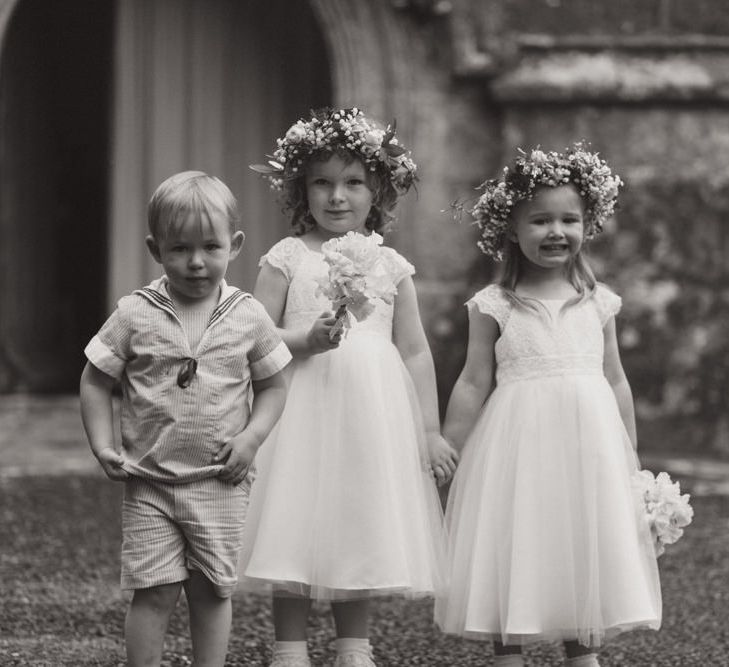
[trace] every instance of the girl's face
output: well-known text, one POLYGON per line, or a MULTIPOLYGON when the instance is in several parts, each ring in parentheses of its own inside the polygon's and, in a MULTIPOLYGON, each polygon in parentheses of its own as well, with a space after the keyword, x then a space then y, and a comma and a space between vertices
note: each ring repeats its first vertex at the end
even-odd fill
POLYGON ((321 232, 328 236, 339 236, 351 231, 366 233, 365 224, 373 202, 373 193, 367 182, 367 174, 363 164, 358 158, 347 164, 340 156, 334 155, 324 161, 315 161, 308 166, 305 181, 309 209, 321 232))
POLYGON ((211 297, 217 290, 226 273, 228 264, 240 251, 244 238, 243 233, 239 231, 231 234, 229 222, 226 216, 221 212, 213 212, 210 217, 191 214, 179 224, 171 225, 159 240, 151 236, 147 237, 147 244, 152 255, 164 268, 171 296, 183 303, 193 303, 211 297))
POLYGON ((568 184, 555 187, 539 188, 532 199, 520 202, 514 207, 509 239, 517 243, 527 261, 535 268, 550 270, 564 268, 570 259, 578 253, 582 245, 584 236, 584 210, 582 200, 574 185, 568 184))

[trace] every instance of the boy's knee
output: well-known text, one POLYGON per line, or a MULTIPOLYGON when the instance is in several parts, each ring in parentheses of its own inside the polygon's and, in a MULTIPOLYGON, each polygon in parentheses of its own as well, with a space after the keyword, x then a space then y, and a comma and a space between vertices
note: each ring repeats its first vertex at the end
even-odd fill
POLYGON ((132 605, 142 605, 153 611, 163 613, 168 611, 176 605, 181 589, 181 582, 174 582, 176 583, 166 584, 135 590, 133 597, 132 605))
POLYGON ((234 584, 221 584, 212 580, 207 574, 199 570, 191 569, 189 572, 189 577, 184 583, 185 594, 189 598, 204 599, 209 598, 220 602, 228 600, 233 596, 234 584))

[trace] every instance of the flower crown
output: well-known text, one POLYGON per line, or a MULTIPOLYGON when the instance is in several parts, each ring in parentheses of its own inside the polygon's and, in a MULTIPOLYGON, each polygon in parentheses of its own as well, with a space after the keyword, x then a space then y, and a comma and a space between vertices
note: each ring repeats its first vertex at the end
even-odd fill
POLYGON ((484 191, 470 212, 481 230, 481 237, 477 244, 481 251, 499 261, 503 259, 503 249, 509 224, 508 219, 515 204, 519 201, 532 198, 538 186, 554 187, 571 183, 576 187, 585 205, 585 238, 590 239, 602 231, 604 223, 613 213, 617 204, 618 188, 624 183, 596 153, 588 151, 584 143, 578 142, 560 152, 552 151, 547 153, 537 148, 527 154, 521 148, 512 168, 505 167, 503 179, 490 179, 478 187, 484 191))
POLYGON ((334 110, 328 108, 312 112, 310 120, 300 119, 289 128, 283 138, 277 139, 277 148, 266 165, 260 164, 250 165, 251 169, 266 176, 274 189, 282 190, 284 180, 294 179, 302 175, 302 168, 308 156, 320 152, 332 152, 341 147, 361 158, 367 169, 374 172, 381 167, 387 175, 392 185, 399 194, 404 194, 416 180, 416 166, 406 149, 399 144, 395 132, 395 122, 384 130, 378 127, 357 108, 334 110))

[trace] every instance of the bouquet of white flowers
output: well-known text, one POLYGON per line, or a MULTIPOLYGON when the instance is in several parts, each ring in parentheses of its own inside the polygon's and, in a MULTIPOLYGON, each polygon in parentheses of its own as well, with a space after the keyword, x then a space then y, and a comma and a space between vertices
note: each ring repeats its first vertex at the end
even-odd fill
POLYGON ((644 516, 649 526, 654 542, 656 556, 662 555, 665 551, 665 545, 674 543, 682 536, 684 528, 691 523, 694 514, 693 509, 689 503, 689 494, 681 495, 679 483, 673 482, 667 472, 660 472, 655 478, 653 473, 647 470, 640 470, 633 476, 633 483, 643 505, 644 516))
POLYGON ((397 290, 382 261, 381 252, 382 237, 374 232, 366 236, 350 230, 346 235, 332 238, 321 246, 325 261, 329 266, 328 275, 319 280, 319 293, 331 300, 336 312, 336 322, 330 332, 330 339, 334 339, 346 327, 350 326, 348 311, 359 320, 365 319, 373 310, 372 299, 378 298, 388 303, 392 303, 397 290))

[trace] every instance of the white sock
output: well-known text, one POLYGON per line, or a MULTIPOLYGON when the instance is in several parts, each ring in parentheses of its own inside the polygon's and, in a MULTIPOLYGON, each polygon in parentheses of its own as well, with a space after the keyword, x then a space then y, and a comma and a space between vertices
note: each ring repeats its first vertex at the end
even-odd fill
POLYGON ((307 656, 307 642, 304 640, 300 641, 274 641, 273 657, 307 656))
POLYGON ((523 656, 520 654, 509 654, 505 655, 494 655, 494 667, 523 667, 524 665, 523 656))
POLYGON ((565 664, 566 667, 600 667, 597 658, 597 654, 592 653, 566 659, 565 664))
POLYGON ((370 657, 371 653, 370 643, 368 638, 337 638, 335 641, 336 652, 340 655, 346 653, 358 653, 370 657))

